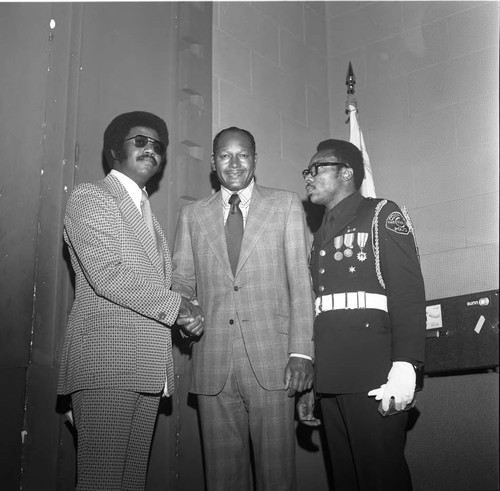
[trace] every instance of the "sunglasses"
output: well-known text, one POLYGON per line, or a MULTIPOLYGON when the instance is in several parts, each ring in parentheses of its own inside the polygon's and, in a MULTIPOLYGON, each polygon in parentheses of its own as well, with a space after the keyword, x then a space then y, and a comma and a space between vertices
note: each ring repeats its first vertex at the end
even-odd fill
POLYGON ((144 148, 150 142, 155 153, 161 156, 165 155, 166 149, 165 144, 155 139, 148 137, 144 135, 138 135, 125 139, 123 142, 132 141, 135 147, 140 148, 144 148))
POLYGON ((345 163, 341 162, 315 162, 308 168, 303 170, 301 175, 305 178, 309 176, 314 177, 318 174, 318 167, 333 166, 339 165, 342 166, 349 167, 349 165, 345 163))

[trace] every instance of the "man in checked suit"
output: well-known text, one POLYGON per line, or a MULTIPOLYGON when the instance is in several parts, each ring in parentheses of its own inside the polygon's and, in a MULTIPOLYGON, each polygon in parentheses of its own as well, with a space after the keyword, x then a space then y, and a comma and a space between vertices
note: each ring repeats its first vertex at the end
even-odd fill
MULTIPOLYGON (((331 139, 321 142, 307 169, 303 171, 307 193, 312 203, 325 206, 323 224, 315 235, 310 266, 316 298, 315 341, 315 374, 314 389, 320 397, 322 418, 326 433, 336 491, 410 491, 412 486, 404 451, 408 413, 403 410, 411 408, 416 386, 416 373, 423 368, 426 324, 424 285, 411 221, 405 209, 388 200, 365 198, 359 192, 364 176, 363 158, 359 149, 349 142, 331 139), (381 412, 391 410, 385 417, 378 410, 379 403, 381 412)), ((299 417, 305 424, 316 425, 320 422, 313 415, 314 395, 310 392, 301 397, 298 406, 299 417)))
POLYGON ((313 312, 312 295, 307 263, 308 243, 302 206, 297 194, 256 185, 254 178, 257 157, 254 138, 248 131, 232 127, 221 131, 215 138, 213 145, 212 168, 221 183, 221 190, 208 198, 186 205, 181 211, 176 235, 173 259, 173 289, 189 299, 196 298, 205 315, 205 332, 193 346, 190 390, 198 395, 199 413, 201 422, 207 490, 212 491, 246 491, 251 489, 250 443, 253 447, 256 488, 260 490, 295 490, 295 454, 294 401, 293 395, 310 387, 312 382, 312 334, 313 312), (241 250, 235 252, 225 228, 233 219, 233 214, 242 218, 241 250), (236 198, 234 213, 230 204, 236 198))
POLYGON ((171 328, 176 321, 189 333, 199 335, 203 328, 200 309, 171 290, 171 261, 166 239, 155 217, 151 215, 145 185, 164 166, 168 134, 165 122, 151 113, 133 112, 119 115, 109 124, 104 136, 104 151, 113 168, 102 181, 77 185, 68 200, 64 222, 64 237, 68 247, 75 276, 75 297, 64 340, 59 375, 58 394, 71 395, 73 417, 78 437, 77 460, 77 489, 93 491, 131 490, 137 491, 145 488, 149 451, 161 393, 169 396, 174 389, 171 344, 171 328))

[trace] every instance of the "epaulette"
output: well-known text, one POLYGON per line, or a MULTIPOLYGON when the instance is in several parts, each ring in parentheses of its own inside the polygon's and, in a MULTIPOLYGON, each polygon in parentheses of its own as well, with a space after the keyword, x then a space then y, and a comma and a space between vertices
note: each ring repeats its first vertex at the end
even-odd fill
POLYGON ((416 236, 412 221, 408 210, 406 206, 401 206, 401 211, 407 223, 413 238, 415 248, 417 257, 419 262, 420 262, 420 258, 419 251, 417 243, 416 236))

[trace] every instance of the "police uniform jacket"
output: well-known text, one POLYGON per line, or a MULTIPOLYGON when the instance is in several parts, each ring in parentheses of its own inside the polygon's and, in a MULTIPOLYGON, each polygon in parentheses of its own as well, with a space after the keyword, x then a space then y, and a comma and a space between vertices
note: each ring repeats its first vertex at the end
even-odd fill
POLYGON ((318 393, 338 394, 369 391, 385 383, 393 361, 406 361, 418 366, 423 365, 425 338, 425 299, 424 286, 412 226, 407 214, 391 201, 363 197, 358 191, 343 200, 325 215, 322 226, 315 235, 310 264, 313 286, 316 296, 316 315, 314 332, 316 377, 315 388, 318 393), (388 308, 383 309, 385 295, 388 308), (375 303, 378 308, 370 308, 375 303))

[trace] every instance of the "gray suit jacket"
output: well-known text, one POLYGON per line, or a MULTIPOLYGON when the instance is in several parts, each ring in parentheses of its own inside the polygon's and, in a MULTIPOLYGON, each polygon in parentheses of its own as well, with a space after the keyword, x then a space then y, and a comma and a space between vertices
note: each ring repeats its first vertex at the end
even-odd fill
POLYGON ((187 297, 197 297, 205 317, 205 331, 200 340, 193 345, 191 392, 203 394, 217 394, 222 388, 228 375, 233 329, 241 329, 250 362, 261 387, 270 390, 283 389, 284 370, 291 352, 313 356, 312 336, 314 319, 310 278, 307 264, 308 240, 302 206, 298 196, 294 193, 254 185, 235 278, 231 270, 225 239, 223 213, 220 192, 210 197, 184 206, 180 215, 174 247, 172 289, 187 297))
MULTIPOLYGON (((157 393, 163 389, 167 373, 167 360, 172 357, 170 325, 174 324, 179 310, 181 296, 171 291, 171 261, 167 242, 159 224, 153 216, 155 228, 162 245, 163 261, 158 253, 155 242, 139 212, 126 190, 115 177, 110 175, 96 183, 85 183, 76 187, 68 200, 64 223, 64 237, 68 246, 75 275, 75 298, 69 319, 62 352, 58 388, 59 394, 68 394, 81 389, 110 387, 140 392, 157 393)), ((173 373, 169 373, 169 380, 173 380, 173 373)))

